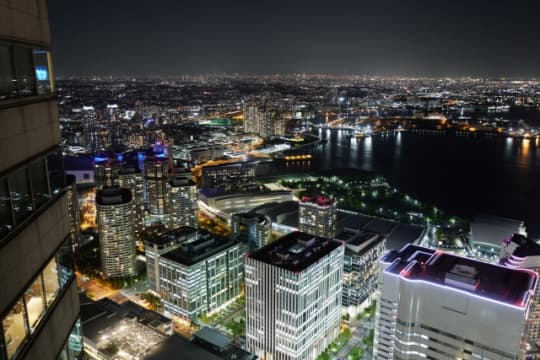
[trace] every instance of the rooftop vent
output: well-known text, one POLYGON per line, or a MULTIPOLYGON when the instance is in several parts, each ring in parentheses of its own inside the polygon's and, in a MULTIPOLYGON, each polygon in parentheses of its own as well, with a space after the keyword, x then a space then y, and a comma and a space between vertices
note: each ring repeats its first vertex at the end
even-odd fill
POLYGON ((462 289, 471 290, 475 290, 479 283, 478 274, 478 270, 473 266, 466 265, 462 264, 456 264, 452 269, 445 274, 445 284, 454 286, 462 289))

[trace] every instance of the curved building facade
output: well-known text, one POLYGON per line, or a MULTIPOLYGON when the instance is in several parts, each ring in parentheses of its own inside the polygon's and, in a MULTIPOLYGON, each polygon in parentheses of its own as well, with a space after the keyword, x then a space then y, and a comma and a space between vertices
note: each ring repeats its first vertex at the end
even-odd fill
POLYGON ((82 357, 82 338, 80 330, 78 293, 74 274, 71 238, 72 236, 68 202, 73 200, 68 194, 61 150, 58 146, 61 140, 51 58, 47 4, 46 0, 28 0, 24 1, 0 1, 0 154, 0 294, 0 360, 30 359, 53 360, 59 358, 73 360, 82 357))
POLYGON ((129 277, 135 275, 135 261, 136 251, 134 231, 134 223, 132 195, 130 189, 115 187, 113 188, 106 188, 97 192, 96 197, 97 218, 99 237, 99 244, 102 268, 105 275, 111 278, 120 278, 129 277))

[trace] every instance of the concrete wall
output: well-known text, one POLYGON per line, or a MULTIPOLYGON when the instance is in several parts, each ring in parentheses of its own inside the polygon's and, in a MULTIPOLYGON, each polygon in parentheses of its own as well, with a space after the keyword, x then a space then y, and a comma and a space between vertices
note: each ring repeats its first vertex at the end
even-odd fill
POLYGON ((28 159, 53 147, 59 143, 61 139, 59 127, 57 105, 55 100, 48 101, 12 107, 0 110, 0 155, 0 173, 18 164, 22 163, 28 159))
POLYGON ((48 19, 47 4, 47 0, 0 0, 0 38, 38 44, 49 47, 50 37, 48 19))

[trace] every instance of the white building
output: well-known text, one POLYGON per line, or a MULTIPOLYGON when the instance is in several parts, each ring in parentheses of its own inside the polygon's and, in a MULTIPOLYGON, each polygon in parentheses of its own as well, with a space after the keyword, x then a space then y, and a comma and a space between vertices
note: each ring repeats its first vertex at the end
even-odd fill
POLYGON ((311 234, 330 238, 336 235, 336 201, 322 196, 311 197, 305 196, 299 201, 299 230, 311 234))
POLYGON ((399 251, 391 251, 380 259, 380 281, 379 288, 381 293, 377 308, 374 348, 374 359, 520 359, 524 357, 525 344, 522 340, 526 328, 527 316, 531 299, 537 284, 537 274, 531 271, 517 270, 412 245, 408 245, 399 251))
POLYGON ((217 237, 204 230, 191 229, 192 236, 196 239, 182 243, 175 249, 159 256, 159 286, 165 312, 186 320, 195 320, 199 315, 211 313, 225 306, 240 295, 241 283, 243 276, 243 265, 244 249, 242 245, 235 240, 217 237))
POLYGON ((129 189, 115 187, 111 188, 106 188, 97 192, 96 197, 97 219, 99 238, 99 244, 102 267, 102 271, 110 278, 121 278, 135 275, 135 263, 136 251, 134 231, 134 223, 132 195, 129 189))
MULTIPOLYGON (((507 239, 503 240, 501 248, 501 264, 511 268, 524 269, 528 269, 536 272, 540 272, 540 245, 530 238, 515 233, 513 236, 507 239)), ((529 311, 529 318, 526 333, 526 339, 528 343, 528 353, 536 355, 540 355, 540 286, 537 287, 532 300, 529 311)))
POLYGON ((192 227, 188 227, 184 226, 170 231, 159 236, 151 238, 144 242, 145 248, 147 276, 147 280, 150 289, 160 295, 160 288, 159 265, 160 256, 177 248, 183 243, 193 241, 197 239, 197 232, 194 232, 192 227))
POLYGON ((191 179, 180 177, 173 177, 169 182, 168 204, 169 222, 169 228, 176 228, 182 226, 188 226, 197 227, 198 195, 195 183, 191 179))
POLYGON ((341 317, 341 298, 344 245, 340 242, 299 232, 295 232, 285 236, 249 255, 245 262, 246 302, 246 349, 262 359, 287 360, 315 360, 339 334, 341 317))

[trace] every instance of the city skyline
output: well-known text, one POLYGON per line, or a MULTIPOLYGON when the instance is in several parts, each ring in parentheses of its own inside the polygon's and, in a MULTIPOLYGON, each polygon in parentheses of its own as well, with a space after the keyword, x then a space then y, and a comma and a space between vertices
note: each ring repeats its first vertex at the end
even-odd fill
POLYGON ((540 59, 540 51, 532 46, 531 40, 540 36, 540 26, 534 17, 540 5, 528 0, 510 7, 502 1, 456 1, 444 8, 434 2, 371 1, 354 3, 345 1, 331 4, 313 4, 302 1, 265 3, 255 6, 243 1, 229 3, 119 2, 75 3, 62 0, 51 0, 49 6, 57 75, 93 75, 166 76, 207 73, 269 74, 276 73, 312 73, 405 76, 457 77, 464 76, 531 78, 540 76, 537 64, 540 59))

